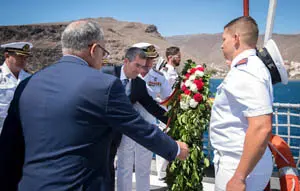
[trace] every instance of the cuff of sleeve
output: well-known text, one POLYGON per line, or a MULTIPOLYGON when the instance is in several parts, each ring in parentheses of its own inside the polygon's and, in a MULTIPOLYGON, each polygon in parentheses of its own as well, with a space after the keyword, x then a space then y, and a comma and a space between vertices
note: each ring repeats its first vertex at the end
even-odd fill
POLYGON ((177 155, 175 156, 178 156, 179 155, 181 150, 179 144, 177 143, 178 150, 177 151, 177 155))
POLYGON ((254 109, 249 109, 245 111, 243 111, 243 115, 246 117, 252 117, 259 116, 272 113, 273 111, 272 107, 262 107, 264 108, 254 109))

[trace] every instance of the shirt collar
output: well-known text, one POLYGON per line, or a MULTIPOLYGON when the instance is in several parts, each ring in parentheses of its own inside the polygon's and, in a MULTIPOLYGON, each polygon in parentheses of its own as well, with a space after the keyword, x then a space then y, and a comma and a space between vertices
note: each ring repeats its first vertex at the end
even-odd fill
POLYGON ((256 50, 254 49, 249 49, 247 50, 246 50, 237 55, 233 60, 231 66, 231 68, 235 67, 236 64, 241 60, 250 56, 256 55, 256 50))
POLYGON ((124 71, 124 64, 121 68, 120 79, 121 81, 125 79, 128 79, 130 83, 131 79, 127 78, 124 71))
POLYGON ((23 70, 24 69, 20 70, 19 74, 18 79, 17 79, 13 73, 11 71, 6 63, 4 62, 2 66, 1 67, 1 71, 5 77, 6 76, 11 75, 15 80, 22 80, 27 77, 30 75, 23 70))
POLYGON ((5 62, 4 62, 2 66, 1 65, 1 70, 2 72, 5 76, 9 74, 12 74, 11 70, 10 70, 5 62))
POLYGON ((171 70, 175 70, 174 66, 173 66, 170 64, 166 64, 166 67, 171 70))

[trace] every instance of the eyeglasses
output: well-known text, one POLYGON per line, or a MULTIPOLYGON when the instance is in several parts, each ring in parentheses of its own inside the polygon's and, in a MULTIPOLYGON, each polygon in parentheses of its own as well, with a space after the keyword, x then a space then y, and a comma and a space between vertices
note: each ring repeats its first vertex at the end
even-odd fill
POLYGON ((94 44, 102 49, 103 55, 103 59, 107 59, 109 57, 110 53, 103 47, 98 43, 94 43, 88 46, 93 46, 94 44))

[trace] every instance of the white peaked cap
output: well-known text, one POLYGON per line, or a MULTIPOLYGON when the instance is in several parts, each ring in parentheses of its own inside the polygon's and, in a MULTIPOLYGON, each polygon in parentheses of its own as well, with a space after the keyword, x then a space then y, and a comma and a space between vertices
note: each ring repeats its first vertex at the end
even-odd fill
POLYGON ((154 45, 149 43, 144 42, 140 42, 140 43, 133 44, 132 47, 136 47, 142 49, 146 54, 148 58, 157 58, 159 55, 156 49, 157 49, 157 46, 154 45))
POLYGON ((17 54, 18 55, 29 55, 31 54, 30 50, 33 46, 32 43, 26 42, 11 42, 13 43, 2 44, 0 47, 4 49, 5 49, 5 51, 9 52, 13 52, 17 54))
POLYGON ((265 45, 265 47, 270 55, 272 59, 275 64, 280 75, 282 85, 283 84, 287 84, 288 82, 288 75, 286 69, 284 65, 284 63, 283 59, 275 42, 271 39, 270 40, 269 39, 265 45))

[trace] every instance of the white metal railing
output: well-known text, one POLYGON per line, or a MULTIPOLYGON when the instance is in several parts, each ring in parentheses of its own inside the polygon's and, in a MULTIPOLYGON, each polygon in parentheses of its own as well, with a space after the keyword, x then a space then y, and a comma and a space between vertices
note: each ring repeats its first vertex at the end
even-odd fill
MULTIPOLYGON (((278 103, 274 103, 273 106, 273 133, 280 136, 281 137, 285 140, 290 147, 291 150, 293 154, 294 159, 297 165, 298 171, 300 171, 300 104, 278 103), (282 133, 285 132, 287 133, 282 133)), ((204 144, 204 150, 206 150, 207 157, 208 157, 211 162, 212 160, 212 148, 208 138, 204 138, 203 141, 207 144, 204 144)))

